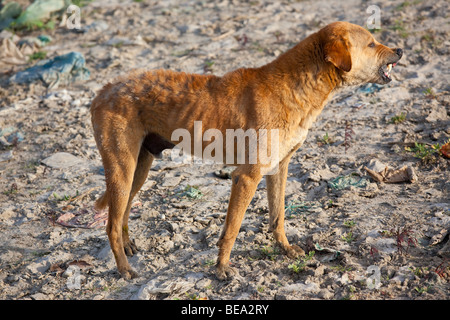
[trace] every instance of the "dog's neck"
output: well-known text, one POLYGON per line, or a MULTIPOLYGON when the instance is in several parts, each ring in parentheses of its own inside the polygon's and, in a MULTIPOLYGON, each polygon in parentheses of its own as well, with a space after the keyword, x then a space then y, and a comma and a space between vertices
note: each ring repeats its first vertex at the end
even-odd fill
POLYGON ((323 46, 316 40, 312 37, 308 37, 270 63, 261 68, 270 71, 263 73, 273 75, 266 80, 276 85, 277 82, 289 84, 279 86, 280 90, 290 90, 292 99, 291 104, 291 108, 299 108, 307 112, 311 109, 317 111, 313 113, 320 113, 323 108, 336 91, 344 85, 340 70, 330 63, 324 60, 323 46), (303 94, 306 91, 310 91, 314 91, 314 95, 303 94))

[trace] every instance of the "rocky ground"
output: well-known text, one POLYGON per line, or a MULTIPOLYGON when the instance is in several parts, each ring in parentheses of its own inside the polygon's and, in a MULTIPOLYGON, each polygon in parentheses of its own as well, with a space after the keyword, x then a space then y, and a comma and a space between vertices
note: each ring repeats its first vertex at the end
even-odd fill
POLYGON ((384 87, 368 86, 344 90, 327 105, 304 144, 291 161, 286 191, 286 227, 289 240, 309 252, 307 257, 294 261, 281 254, 268 233, 268 206, 265 182, 261 183, 247 212, 231 256, 232 263, 240 275, 228 282, 218 282, 214 274, 218 237, 224 222, 231 181, 217 175, 221 165, 183 165, 170 162, 167 155, 156 161, 147 181, 134 203, 130 219, 130 230, 140 251, 129 261, 141 276, 128 282, 119 278, 104 229, 105 215, 93 211, 93 202, 104 190, 103 169, 91 130, 89 106, 97 90, 110 80, 135 68, 167 68, 186 72, 223 74, 235 68, 261 66, 306 37, 332 21, 345 20, 364 26, 369 15, 366 1, 161 1, 82 1, 81 20, 82 34, 59 25, 61 17, 55 17, 55 28, 15 31, 17 38, 50 34, 52 41, 40 49, 50 58, 73 51, 82 52, 91 75, 89 80, 49 89, 39 82, 23 85, 9 84, 7 79, 36 62, 8 69, 0 78, 0 216, 0 299, 398 299, 449 299, 450 255, 450 160, 437 151, 450 138, 449 77, 449 6, 447 1, 376 1, 380 8, 381 29, 373 31, 376 38, 387 46, 404 48, 404 57, 393 72, 394 81, 384 87), (417 179, 393 184, 376 181, 364 167, 381 172, 387 166, 394 170, 407 166, 415 172, 417 179))

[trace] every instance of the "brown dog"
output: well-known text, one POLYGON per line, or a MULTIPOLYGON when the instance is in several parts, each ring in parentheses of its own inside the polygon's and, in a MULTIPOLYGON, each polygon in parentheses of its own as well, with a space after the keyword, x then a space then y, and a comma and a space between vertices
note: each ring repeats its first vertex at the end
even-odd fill
MULTIPOLYGON (((94 135, 105 167, 106 193, 96 201, 97 208, 109 207, 107 232, 120 274, 127 279, 138 276, 127 261, 126 255, 133 255, 137 249, 129 237, 128 220, 132 200, 145 181, 153 159, 165 149, 174 147, 176 142, 172 135, 176 129, 184 129, 195 136, 194 121, 202 121, 202 135, 209 128, 225 135, 229 129, 257 130, 264 129, 276 129, 278 134, 277 162, 249 161, 248 156, 244 163, 235 161, 237 154, 232 155, 237 168, 233 171, 231 194, 224 228, 218 243, 219 253, 216 268, 217 277, 222 280, 231 277, 235 272, 229 265, 230 254, 246 210, 262 177, 266 175, 269 206, 270 228, 275 240, 289 257, 296 257, 305 253, 299 246, 289 244, 284 229, 284 194, 289 160, 306 138, 308 130, 334 92, 344 86, 364 84, 369 82, 383 84, 391 81, 390 72, 402 55, 402 49, 391 49, 377 42, 369 32, 362 27, 345 22, 335 22, 308 37, 272 62, 259 68, 239 69, 222 76, 188 74, 162 70, 135 73, 104 86, 92 103, 91 110, 94 135)), ((208 146, 208 141, 201 141, 202 151, 208 146)), ((251 153, 249 146, 245 146, 244 151, 251 153)), ((271 146, 269 153, 275 153, 271 146)), ((262 139, 258 132, 257 139, 262 139)))

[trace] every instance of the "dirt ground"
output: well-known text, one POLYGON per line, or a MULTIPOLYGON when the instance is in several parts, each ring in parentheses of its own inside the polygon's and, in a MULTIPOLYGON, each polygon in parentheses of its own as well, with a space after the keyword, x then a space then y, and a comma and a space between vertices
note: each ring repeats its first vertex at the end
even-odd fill
POLYGON ((450 160, 438 151, 450 139, 449 74, 449 2, 444 0, 426 1, 379 1, 381 29, 371 31, 382 44, 404 48, 404 56, 393 72, 394 81, 384 86, 371 85, 343 90, 330 101, 310 131, 307 140, 291 161, 286 190, 286 230, 290 242, 299 244, 309 255, 296 261, 282 255, 268 232, 268 205, 264 179, 260 184, 247 212, 231 256, 231 262, 240 274, 232 280, 220 282, 213 273, 218 250, 216 244, 224 222, 231 182, 226 176, 219 176, 222 165, 186 165, 170 162, 167 153, 156 161, 142 190, 135 199, 130 218, 130 231, 141 251, 128 260, 141 277, 127 281, 119 277, 104 228, 106 216, 93 210, 93 201, 104 191, 104 173, 92 132, 89 107, 98 89, 114 78, 136 68, 154 69, 165 68, 186 72, 222 75, 236 68, 261 66, 328 23, 342 19, 366 27, 368 1, 263 1, 97 1, 81 3, 81 33, 60 25, 61 16, 54 16, 55 28, 14 31, 19 39, 48 35, 53 39, 40 49, 50 58, 73 51, 83 53, 91 79, 50 89, 38 81, 24 85, 10 84, 7 79, 36 62, 10 68, 0 76, 0 244, 0 299, 95 299, 193 299, 221 300, 226 299, 314 299, 337 300, 449 299, 450 255, 450 160), (388 183, 376 181, 365 168, 378 172, 387 167, 396 170, 406 166, 414 171, 416 178, 413 182, 388 183))

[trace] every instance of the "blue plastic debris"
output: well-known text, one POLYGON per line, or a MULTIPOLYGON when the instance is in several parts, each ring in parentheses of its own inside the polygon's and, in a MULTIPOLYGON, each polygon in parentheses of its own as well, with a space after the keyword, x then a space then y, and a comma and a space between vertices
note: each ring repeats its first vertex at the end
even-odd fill
POLYGON ((336 178, 329 181, 328 180, 328 185, 332 188, 336 190, 341 190, 346 189, 352 186, 355 187, 362 188, 366 187, 369 183, 369 181, 363 177, 358 176, 353 174, 348 174, 350 175, 336 177, 336 178))
POLYGON ((46 44, 47 44, 52 41, 52 38, 50 36, 46 35, 40 35, 36 38, 41 41, 41 43, 45 45, 46 44))
POLYGON ((371 83, 364 85, 359 88, 358 89, 359 92, 366 93, 372 93, 380 91, 383 87, 384 86, 380 85, 374 83, 371 83))
POLYGON ((84 80, 88 80, 90 76, 90 71, 85 66, 85 58, 80 52, 71 52, 66 54, 49 59, 43 60, 37 63, 36 65, 25 70, 17 73, 9 79, 10 82, 20 84, 25 84, 40 80, 44 82, 44 84, 50 88, 55 88, 61 85, 67 85, 71 83, 84 80))
POLYGON ((0 129, 0 144, 6 146, 11 146, 9 145, 15 144, 24 140, 24 137, 22 133, 15 127, 11 126, 3 129, 0 129))

